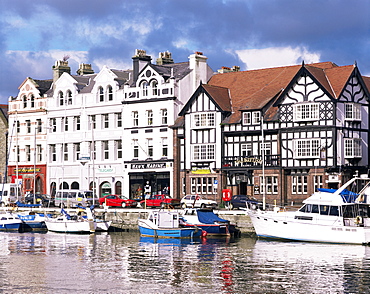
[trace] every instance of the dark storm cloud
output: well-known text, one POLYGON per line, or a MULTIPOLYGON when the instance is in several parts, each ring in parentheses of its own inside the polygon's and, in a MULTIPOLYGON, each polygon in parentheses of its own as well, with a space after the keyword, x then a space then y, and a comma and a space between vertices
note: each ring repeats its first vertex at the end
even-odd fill
POLYGON ((16 95, 19 84, 28 76, 35 78, 50 78, 54 55, 46 53, 44 57, 35 53, 54 50, 69 51, 86 51, 85 62, 92 63, 95 71, 99 71, 98 65, 105 60, 118 60, 117 64, 131 64, 131 58, 135 49, 143 49, 152 54, 154 63, 159 51, 171 51, 175 62, 186 61, 194 51, 201 51, 207 56, 210 66, 215 70, 223 66, 243 65, 237 50, 283 47, 300 48, 319 55, 322 61, 332 61, 340 65, 351 64, 356 60, 363 74, 370 74, 370 16, 370 1, 366 0, 347 1, 347 0, 308 1, 294 0, 185 0, 152 1, 92 0, 40 0, 36 1, 20 0, 0 0, 0 59, 1 77, 6 78, 0 81, 0 98, 3 103, 9 95, 16 95), (8 50, 17 50, 18 53, 10 54, 8 50), (25 54, 21 51, 32 51, 25 54))

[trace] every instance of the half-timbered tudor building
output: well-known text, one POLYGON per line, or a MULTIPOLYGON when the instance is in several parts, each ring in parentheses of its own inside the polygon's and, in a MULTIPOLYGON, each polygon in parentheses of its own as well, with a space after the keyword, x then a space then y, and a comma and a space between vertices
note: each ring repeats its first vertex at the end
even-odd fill
POLYGON ((231 72, 214 75, 206 85, 201 85, 180 113, 182 117, 175 126, 182 156, 180 160, 180 176, 183 180, 182 194, 192 193, 207 194, 212 190, 220 200, 222 188, 230 188, 233 194, 246 194, 262 200, 263 196, 271 203, 275 202, 285 204, 303 200, 319 187, 334 188, 357 172, 367 172, 368 164, 369 103, 368 78, 362 77, 356 65, 352 66, 338 66, 329 62, 315 64, 291 66, 239 72, 231 72), (211 189, 206 183, 213 184, 211 189))

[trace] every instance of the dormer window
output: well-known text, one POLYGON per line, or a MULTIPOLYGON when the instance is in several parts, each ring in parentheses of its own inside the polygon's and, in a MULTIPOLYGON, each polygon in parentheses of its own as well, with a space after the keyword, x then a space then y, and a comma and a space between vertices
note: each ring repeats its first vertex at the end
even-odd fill
POLYGON ((319 103, 305 103, 303 104, 299 104, 293 105, 293 120, 297 122, 302 121, 315 121, 319 119, 319 103))
POLYGON ((66 99, 67 97, 67 103, 68 105, 72 105, 72 93, 69 89, 66 94, 67 94, 66 97, 67 95, 66 99))
POLYGON ((104 102, 104 91, 103 87, 99 87, 98 90, 99 100, 100 102, 104 102))
POLYGON ((108 101, 112 101, 113 99, 113 90, 112 86, 109 85, 107 88, 108 101))
POLYGON ((350 121, 361 121, 361 104, 355 103, 345 103, 345 120, 350 121))
POLYGON ((34 95, 31 95, 31 100, 30 98, 31 102, 31 108, 34 108, 35 106, 35 99, 34 95))
POLYGON ((243 115, 243 125, 256 125, 260 124, 261 115, 259 111, 255 111, 251 112, 244 112, 243 115))
POLYGON ((145 81, 141 83, 141 87, 142 95, 145 96, 143 97, 148 96, 148 83, 145 81))
POLYGON ((64 96, 62 91, 60 91, 59 90, 58 95, 59 106, 63 106, 64 104, 64 96))
POLYGON ((158 96, 158 83, 155 79, 154 82, 153 80, 151 84, 152 90, 153 97, 154 96, 158 96))
POLYGON ((23 108, 27 108, 27 97, 24 95, 22 99, 23 101, 23 108))

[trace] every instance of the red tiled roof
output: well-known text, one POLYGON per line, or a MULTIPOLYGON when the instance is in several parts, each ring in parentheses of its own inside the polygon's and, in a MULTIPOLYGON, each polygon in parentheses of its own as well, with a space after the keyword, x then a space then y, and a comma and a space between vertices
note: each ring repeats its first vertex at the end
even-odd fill
POLYGON ((228 88, 215 86, 214 85, 204 84, 203 87, 212 98, 223 111, 227 111, 231 112, 231 102, 229 94, 229 90, 228 88))
MULTIPOLYGON (((270 103, 273 99, 275 100, 289 84, 302 67, 302 65, 289 66, 237 72, 232 72, 214 75, 207 84, 210 86, 215 86, 229 89, 232 109, 232 114, 224 123, 236 123, 240 121, 241 117, 240 110, 256 110, 261 109, 270 103)), ((338 66, 331 62, 324 62, 306 65, 303 65, 311 74, 333 98, 338 98, 344 86, 354 69, 354 66, 338 66)), ((271 106, 266 112, 266 119, 271 119, 277 114, 277 108, 271 106)))

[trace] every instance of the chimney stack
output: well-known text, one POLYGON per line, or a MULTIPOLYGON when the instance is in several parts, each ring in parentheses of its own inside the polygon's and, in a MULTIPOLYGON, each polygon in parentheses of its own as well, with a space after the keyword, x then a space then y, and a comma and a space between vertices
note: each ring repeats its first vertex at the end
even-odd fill
POLYGON ((64 60, 59 60, 57 61, 56 61, 54 66, 52 67, 53 71, 53 83, 55 83, 64 72, 68 72, 66 73, 70 74, 71 69, 68 65, 68 61, 64 60))
POLYGON ((77 74, 79 75, 94 74, 94 70, 92 68, 91 64, 85 64, 83 63, 79 65, 79 69, 77 70, 77 74))
POLYGON ((161 52, 160 51, 159 56, 156 61, 157 65, 172 64, 174 63, 174 60, 172 58, 172 54, 170 52, 166 51, 167 52, 161 52))
POLYGON ((142 50, 136 49, 135 54, 132 58, 133 60, 133 81, 136 85, 136 80, 137 82, 138 75, 142 68, 147 64, 151 62, 151 56, 146 55, 146 51, 144 50, 142 50))

